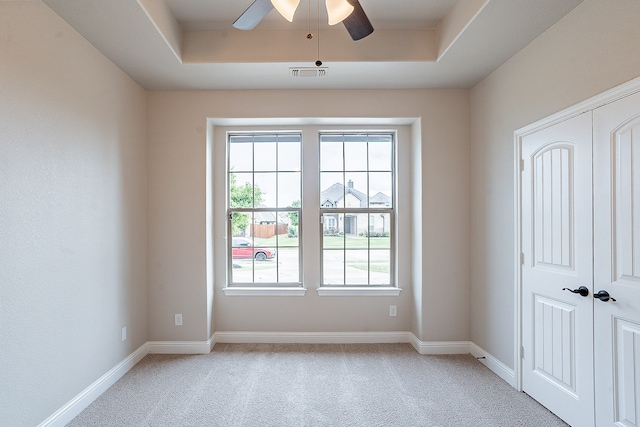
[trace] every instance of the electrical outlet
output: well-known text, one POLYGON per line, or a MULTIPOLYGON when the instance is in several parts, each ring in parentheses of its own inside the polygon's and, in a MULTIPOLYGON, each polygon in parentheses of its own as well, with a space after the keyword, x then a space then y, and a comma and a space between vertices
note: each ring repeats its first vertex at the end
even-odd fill
POLYGON ((124 341, 126 340, 127 336, 127 334, 126 327, 123 327, 121 331, 121 340, 124 341))
POLYGON ((397 306, 395 305, 390 305, 389 310, 389 316, 393 317, 397 316, 397 306))
POLYGON ((182 314, 175 314, 175 326, 181 326, 183 325, 182 314))

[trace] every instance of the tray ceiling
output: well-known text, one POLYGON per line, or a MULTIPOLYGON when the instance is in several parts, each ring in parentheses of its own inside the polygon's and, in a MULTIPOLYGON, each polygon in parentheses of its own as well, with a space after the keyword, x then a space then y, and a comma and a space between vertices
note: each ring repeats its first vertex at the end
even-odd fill
POLYGON ((253 0, 42 0, 55 12, 107 57, 147 90, 284 89, 402 89, 425 88, 470 88, 498 67, 578 5, 583 0, 400 0, 359 0, 376 30, 371 36, 356 42, 352 41, 341 23, 331 28, 326 25, 326 11, 321 3, 319 21, 317 0, 301 1, 293 23, 289 23, 274 10, 252 31, 235 30, 231 25, 253 0), (290 67, 313 67, 316 59, 321 59, 328 72, 323 78, 291 78, 290 67), (306 40, 310 15, 314 40, 306 40), (318 48, 318 20, 320 24, 318 48))

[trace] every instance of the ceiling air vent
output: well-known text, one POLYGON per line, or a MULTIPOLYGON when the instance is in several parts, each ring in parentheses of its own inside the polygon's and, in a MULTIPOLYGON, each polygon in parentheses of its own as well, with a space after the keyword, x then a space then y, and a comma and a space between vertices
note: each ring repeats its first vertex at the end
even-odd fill
POLYGON ((290 77, 326 77, 328 73, 328 67, 314 68, 310 67, 306 68, 302 67, 303 68, 298 67, 296 68, 290 68, 290 77))

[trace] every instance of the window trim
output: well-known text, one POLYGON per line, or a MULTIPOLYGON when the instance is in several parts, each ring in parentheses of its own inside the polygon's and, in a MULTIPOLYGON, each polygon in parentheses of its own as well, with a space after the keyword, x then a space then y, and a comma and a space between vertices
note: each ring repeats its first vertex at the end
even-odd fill
POLYGON ((317 291, 319 296, 399 296, 403 289, 395 286, 374 285, 360 286, 327 286, 318 286, 317 291))
POLYGON ((292 296, 301 297, 306 295, 307 289, 301 286, 280 286, 276 287, 270 286, 261 287, 251 286, 241 286, 235 285, 231 287, 228 286, 221 289, 225 296, 292 296))
MULTIPOLYGON (((323 207, 323 201, 319 199, 319 217, 322 224, 324 214, 367 214, 368 221, 371 214, 390 214, 390 270, 389 274, 390 284, 361 284, 357 285, 347 284, 334 284, 324 285, 324 226, 320 227, 319 249, 320 255, 320 279, 317 292, 322 296, 374 295, 397 296, 402 289, 397 284, 396 267, 397 249, 396 244, 397 192, 396 184, 397 180, 397 153, 398 141, 397 130, 367 130, 347 131, 331 130, 329 131, 318 131, 317 137, 318 145, 318 196, 322 194, 321 182, 322 170, 321 164, 322 160, 322 136, 326 135, 343 137, 357 135, 375 136, 376 135, 391 136, 391 181, 391 207, 380 207, 352 208, 344 207, 340 208, 332 207, 323 207)), ((352 172, 345 171, 343 166, 343 171, 336 171, 344 174, 352 172)), ((368 281, 370 282, 370 271, 367 269, 368 281)), ((367 174, 374 171, 370 171, 367 166, 367 174)))
MULTIPOLYGON (((225 192, 227 220, 226 233, 227 237, 226 252, 227 264, 226 279, 225 295, 264 295, 273 295, 275 290, 282 291, 276 294, 285 295, 288 291, 299 296, 299 290, 306 290, 303 285, 303 279, 304 275, 303 268, 302 228, 303 174, 303 130, 281 130, 279 131, 226 131, 226 183, 225 192), (230 175, 232 174, 230 148, 232 136, 253 136, 274 135, 276 143, 279 135, 294 135, 299 136, 300 193, 300 207, 268 207, 264 208, 256 207, 231 207, 230 175), (298 211, 298 282, 233 282, 233 244, 232 221, 233 213, 246 213, 252 215, 257 212, 289 212, 298 211)), ((252 165, 251 173, 255 176, 255 165, 252 165)), ((273 173, 280 172, 276 162, 276 169, 273 173)), ((276 144, 276 159, 278 159, 278 149, 276 144)), ((255 164, 255 157, 252 157, 252 164, 255 164)), ((280 247, 276 247, 276 251, 280 252, 280 247)), ((255 145, 255 140, 250 143, 255 145)))
POLYGON ((397 200, 410 200, 412 183, 405 168, 398 169, 398 161, 406 162, 411 151, 411 125, 413 120, 408 120, 370 118, 365 120, 359 119, 314 119, 308 120, 292 119, 265 119, 259 122, 249 118, 236 121, 223 120, 213 123, 216 143, 212 146, 213 162, 222 175, 213 187, 212 212, 214 218, 212 225, 220 239, 214 239, 211 256, 213 284, 216 293, 252 297, 256 294, 282 296, 285 290, 291 290, 293 294, 304 295, 307 290, 318 290, 318 298, 328 293, 338 298, 359 295, 366 297, 399 295, 409 282, 411 274, 410 237, 408 226, 411 213, 399 205, 397 200), (319 132, 381 133, 394 135, 394 195, 396 199, 394 205, 399 207, 394 221, 395 237, 392 241, 395 265, 391 287, 365 288, 351 288, 343 285, 337 290, 327 285, 321 291, 319 283, 321 245, 318 240, 321 226, 318 215, 319 200, 314 199, 320 186, 317 180, 319 176, 319 143, 318 136, 319 132), (227 263, 228 259, 227 205, 228 153, 227 134, 232 133, 284 133, 289 132, 302 133, 303 140, 301 154, 302 166, 305 170, 302 177, 302 188, 304 203, 302 214, 305 223, 300 245, 302 264, 302 285, 289 288, 282 286, 270 289, 265 285, 253 290, 251 286, 236 286, 229 288, 227 263))

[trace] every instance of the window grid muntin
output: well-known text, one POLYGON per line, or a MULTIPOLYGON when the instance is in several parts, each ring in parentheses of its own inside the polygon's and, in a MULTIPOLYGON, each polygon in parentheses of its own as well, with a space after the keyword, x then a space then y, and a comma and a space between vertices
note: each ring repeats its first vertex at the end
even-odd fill
POLYGON ((395 172, 396 136, 394 132, 319 132, 319 146, 320 220, 323 225, 320 228, 320 239, 321 245, 320 258, 320 287, 333 286, 366 287, 382 287, 395 286, 395 224, 396 188, 395 184, 396 176, 395 172), (324 260, 325 250, 337 251, 341 249, 325 249, 324 215, 332 213, 345 216, 349 214, 357 215, 362 214, 367 214, 367 231, 369 228, 370 214, 389 214, 390 221, 389 228, 389 284, 371 284, 371 239, 370 232, 367 233, 367 284, 347 284, 347 266, 346 257, 347 253, 346 232, 343 237, 344 242, 341 250, 343 254, 343 284, 325 284, 325 265, 324 260), (348 173, 367 173, 366 185, 367 208, 329 207, 323 207, 324 200, 322 198, 322 173, 342 173, 343 197, 346 205, 346 198, 348 183, 346 179, 348 173), (390 208, 371 208, 371 189, 369 177, 371 172, 389 172, 391 177, 391 183, 390 208), (356 139, 364 137, 367 144, 366 160, 367 170, 346 170, 345 147, 350 138, 356 139), (390 143, 390 170, 369 170, 369 143, 386 142, 390 143), (342 142, 342 170, 328 169, 322 169, 323 157, 322 151, 323 142, 342 142), (382 141, 371 141, 377 137, 383 137, 382 141))
MULTIPOLYGON (((275 191, 275 204, 279 205, 279 172, 288 173, 297 172, 299 176, 299 199, 302 203, 302 133, 298 131, 284 131, 280 132, 227 132, 227 192, 226 196, 228 209, 227 234, 228 238, 227 247, 227 280, 228 286, 239 287, 269 286, 288 287, 295 286, 302 287, 302 249, 301 245, 302 237, 302 207, 256 207, 255 192, 255 174, 275 173, 276 178, 275 191), (255 224, 255 214, 261 212, 275 213, 277 231, 279 212, 296 212, 298 217, 298 246, 279 246, 279 235, 276 230, 275 238, 276 260, 276 282, 255 282, 256 260, 254 255, 251 259, 251 268, 252 282, 234 282, 233 267, 233 225, 233 213, 251 214, 250 224, 255 224), (231 207, 231 175, 238 173, 250 173, 252 177, 251 184, 254 190, 252 194, 252 207, 231 207), (297 264, 298 280, 294 282, 279 282, 280 274, 279 258, 281 249, 297 248, 298 256, 297 264), (276 149, 274 171, 255 171, 255 144, 257 139, 257 143, 267 142, 274 142, 276 149), (232 171, 231 144, 252 144, 252 170, 232 171), (279 151, 281 143, 298 142, 298 170, 279 170, 279 151)), ((251 236, 245 237, 252 240, 255 245, 255 231, 251 236)), ((260 245, 254 247, 270 248, 272 245, 260 245)))

